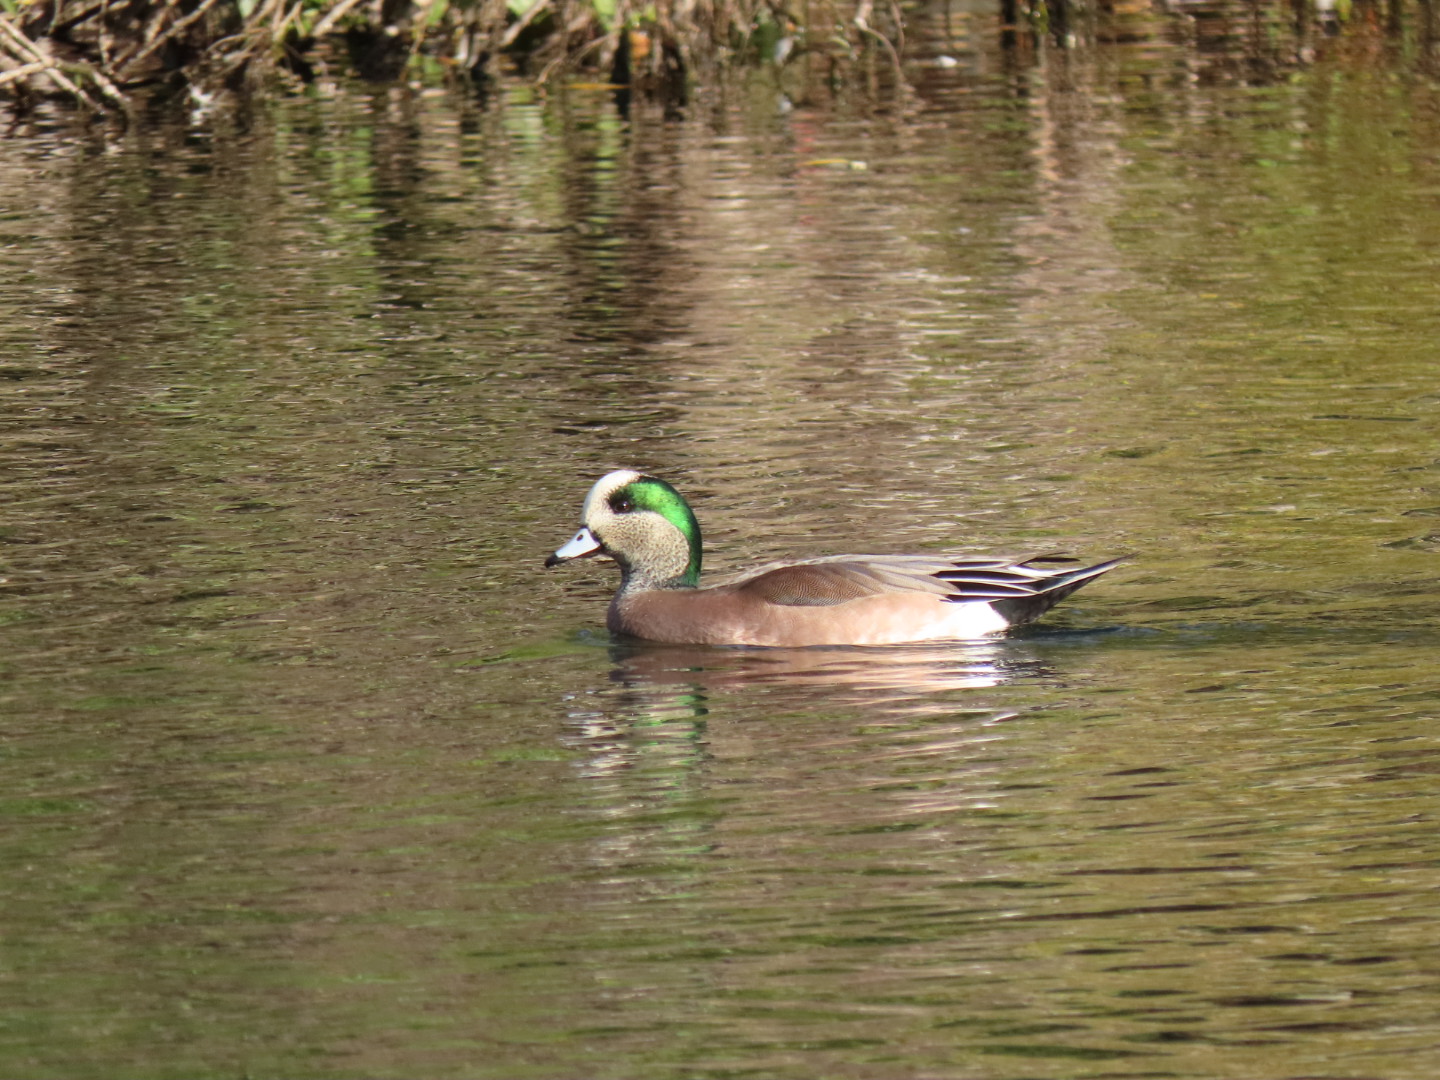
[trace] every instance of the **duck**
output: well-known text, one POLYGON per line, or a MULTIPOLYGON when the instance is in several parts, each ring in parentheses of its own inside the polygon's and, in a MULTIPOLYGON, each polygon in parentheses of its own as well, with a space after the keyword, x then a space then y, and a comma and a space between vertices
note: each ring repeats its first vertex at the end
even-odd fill
POLYGON ((1075 559, 1049 553, 1015 560, 985 556, 915 555, 838 555, 769 564, 714 585, 701 586, 702 541, 699 523, 687 500, 669 482, 633 469, 619 469, 596 480, 584 500, 579 531, 545 560, 546 567, 603 554, 619 565, 621 581, 607 612, 607 628, 614 635, 665 644, 780 647, 889 645, 988 638, 1037 619, 1065 597, 1115 567, 1121 558, 1074 569, 1075 559))

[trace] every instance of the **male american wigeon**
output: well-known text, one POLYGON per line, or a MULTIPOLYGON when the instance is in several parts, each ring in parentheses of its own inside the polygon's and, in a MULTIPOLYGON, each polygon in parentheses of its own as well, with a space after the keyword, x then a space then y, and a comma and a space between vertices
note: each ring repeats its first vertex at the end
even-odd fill
POLYGON ((603 553, 618 562, 623 578, 608 610, 607 625, 613 633, 664 643, 767 646, 876 645, 979 638, 1034 620, 1066 596, 1116 565, 1117 559, 1080 569, 1056 571, 1052 565, 1076 561, 1056 556, 1039 556, 1016 562, 998 558, 931 555, 841 555, 770 565, 721 584, 700 588, 702 550, 700 526, 685 499, 667 482, 629 469, 602 476, 585 497, 579 533, 546 560, 546 566, 603 553))

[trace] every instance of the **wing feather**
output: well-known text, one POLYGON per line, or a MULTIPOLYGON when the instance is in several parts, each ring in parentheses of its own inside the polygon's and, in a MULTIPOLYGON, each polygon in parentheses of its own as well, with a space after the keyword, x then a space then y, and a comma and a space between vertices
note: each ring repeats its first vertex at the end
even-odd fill
POLYGON ((1112 565, 1062 572, 1038 564, 1074 564, 1077 560, 1053 553, 1016 560, 988 557, 964 557, 892 555, 834 556, 787 564, 772 564, 723 586, 748 597, 780 606, 829 606, 847 603, 868 596, 889 593, 927 593, 947 602, 1005 602, 1027 609, 1036 598, 1066 594, 1112 565))

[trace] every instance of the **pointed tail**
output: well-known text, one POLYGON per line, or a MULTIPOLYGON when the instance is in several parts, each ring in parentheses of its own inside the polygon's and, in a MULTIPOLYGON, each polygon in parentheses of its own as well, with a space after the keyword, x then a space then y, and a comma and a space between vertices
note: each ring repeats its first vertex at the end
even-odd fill
POLYGON ((1029 595, 990 600, 991 606, 1007 619, 1011 626, 1016 626, 1036 620, 1060 601, 1091 581, 1115 567, 1122 559, 1118 558, 1081 569, 1060 573, 1036 583, 1034 592, 1029 595))

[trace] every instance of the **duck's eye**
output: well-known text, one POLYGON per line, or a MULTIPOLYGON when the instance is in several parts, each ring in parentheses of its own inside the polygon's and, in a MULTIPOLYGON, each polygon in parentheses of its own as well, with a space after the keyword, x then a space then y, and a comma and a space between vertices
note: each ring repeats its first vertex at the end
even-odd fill
POLYGON ((609 504, 613 512, 620 514, 629 513, 635 509, 635 505, 631 496, 623 492, 619 492, 611 496, 609 504))

